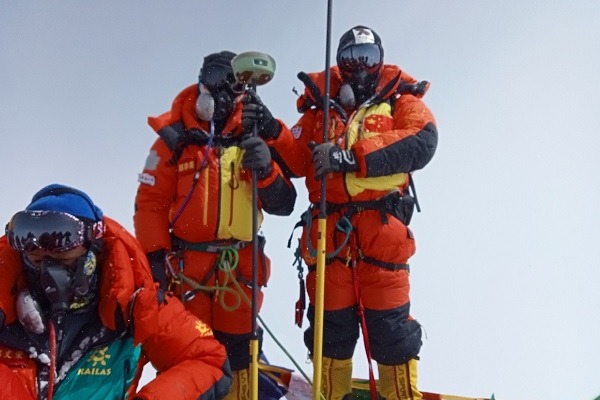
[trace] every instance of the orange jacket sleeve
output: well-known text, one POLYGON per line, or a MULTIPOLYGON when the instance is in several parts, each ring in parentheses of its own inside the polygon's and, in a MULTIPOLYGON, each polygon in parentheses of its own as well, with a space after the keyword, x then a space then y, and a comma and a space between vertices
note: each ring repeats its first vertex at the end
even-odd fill
POLYGON ((105 217, 108 232, 118 234, 118 240, 112 240, 110 247, 114 257, 113 270, 117 262, 125 265, 129 260, 130 272, 115 269, 111 274, 123 277, 131 274, 136 289, 130 299, 127 314, 132 326, 135 344, 141 343, 143 353, 160 374, 146 385, 136 394, 135 398, 150 400, 176 399, 187 400, 195 400, 201 398, 220 399, 227 393, 231 382, 231 373, 225 349, 214 337, 211 329, 192 314, 186 310, 179 300, 158 290, 152 279, 148 262, 137 241, 114 221, 105 217))
POLYGON ((269 146, 275 150, 274 157, 286 175, 292 177, 306 177, 309 168, 312 164, 311 159, 311 150, 308 143, 314 140, 318 143, 322 141, 313 137, 313 133, 317 116, 317 111, 313 109, 306 111, 299 120, 293 127, 293 132, 283 124, 279 137, 268 141, 269 146))
POLYGON ((135 201, 134 227, 136 236, 146 253, 162 249, 170 249, 169 224, 169 213, 176 194, 177 176, 176 166, 169 163, 171 152, 163 140, 158 138, 150 149, 143 172, 140 176, 140 181, 146 182, 139 185, 135 201))
MULTIPOLYGON (((190 313, 185 310, 183 306, 176 298, 167 297, 164 303, 159 306, 158 313, 158 325, 155 334, 150 335, 142 344, 142 349, 152 364, 159 373, 156 378, 147 384, 136 394, 136 398, 151 400, 161 400, 169 398, 185 400, 195 400, 200 398, 217 399, 224 397, 228 390, 231 382, 231 375, 224 347, 215 339, 210 328, 190 313)), ((143 299, 138 299, 140 307, 144 303, 143 299)), ((148 296, 153 295, 149 291, 148 296)))
POLYGON ((397 173, 406 173, 423 168, 432 158, 437 147, 438 135, 435 120, 432 113, 422 100, 412 95, 402 95, 396 101, 393 116, 393 129, 373 138, 359 140, 351 147, 356 157, 359 165, 356 177, 372 177, 389 175, 397 173))
POLYGON ((23 381, 20 376, 4 364, 0 363, 0 399, 25 400, 35 400, 34 396, 29 391, 26 384, 23 381))

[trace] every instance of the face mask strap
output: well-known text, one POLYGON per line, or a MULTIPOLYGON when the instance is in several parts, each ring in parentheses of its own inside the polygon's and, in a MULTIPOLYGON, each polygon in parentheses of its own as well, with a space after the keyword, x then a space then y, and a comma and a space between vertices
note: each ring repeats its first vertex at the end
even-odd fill
POLYGON ((43 260, 40 272, 40 278, 42 290, 51 306, 51 312, 54 314, 63 315, 69 310, 71 301, 73 297, 72 290, 72 285, 73 281, 72 272, 68 267, 58 261, 48 257, 43 260))
POLYGON ((52 315, 63 315, 70 311, 76 311, 86 306, 92 302, 97 290, 97 259, 94 251, 89 250, 77 259, 73 265, 67 265, 51 257, 45 257, 40 268, 29 269, 28 279, 30 288, 43 296, 45 300, 50 306, 52 315))

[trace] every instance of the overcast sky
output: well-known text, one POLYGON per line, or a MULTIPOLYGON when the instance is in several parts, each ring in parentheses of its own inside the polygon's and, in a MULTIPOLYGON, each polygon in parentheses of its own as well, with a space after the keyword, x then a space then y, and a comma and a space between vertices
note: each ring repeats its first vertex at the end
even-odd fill
MULTIPOLYGON (((416 214, 411 225, 417 239, 417 253, 411 261, 412 312, 425 328, 426 338, 421 353, 419 383, 421 390, 484 397, 495 393, 497 400, 591 400, 600 393, 600 209, 600 131, 600 54, 600 4, 597 0, 413 1, 395 0, 333 2, 332 49, 344 32, 356 24, 370 25, 382 38, 387 63, 395 63, 417 79, 432 82, 425 100, 437 117, 440 139, 435 158, 414 176, 423 213, 416 214)), ((44 185, 55 182, 73 185, 89 193, 103 210, 131 230, 137 178, 156 135, 146 124, 147 117, 168 110, 176 93, 196 80, 202 58, 210 52, 259 50, 270 53, 277 61, 276 78, 258 91, 273 113, 291 126, 298 118, 293 90, 303 88, 295 74, 322 70, 325 64, 326 0, 230 1, 16 1, 0 0, 0 117, 2 141, 0 156, 2 197, 0 217, 4 222, 28 204, 32 195, 44 185)), ((300 196, 293 217, 267 217, 263 227, 273 265, 262 318, 311 377, 301 330, 293 325, 298 286, 292 250, 285 247, 290 231, 307 204, 303 181, 297 180, 300 196)), ((272 340, 265 339, 265 348, 272 363, 294 367, 272 340)), ((354 359, 354 377, 368 378, 367 363, 360 341, 354 359)))

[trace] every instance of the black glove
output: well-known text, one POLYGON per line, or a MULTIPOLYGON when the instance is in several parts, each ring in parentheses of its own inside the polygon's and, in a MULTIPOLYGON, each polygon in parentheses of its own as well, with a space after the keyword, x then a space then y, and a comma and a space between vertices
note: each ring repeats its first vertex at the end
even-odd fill
POLYGON ((245 150, 242 160, 242 167, 256 171, 257 177, 260 180, 267 178, 271 173, 272 169, 271 164, 271 153, 266 143, 261 138, 255 137, 251 137, 246 139, 240 143, 239 147, 245 150))
POLYGON ((165 266, 165 261, 166 249, 161 249, 156 251, 148 253, 146 255, 150 264, 152 274, 154 281, 159 283, 159 287, 166 292, 168 288, 165 266))
POLYGON ((309 145, 312 150, 312 159, 315 171, 315 178, 321 179, 330 172, 352 172, 358 170, 358 165, 354 153, 350 150, 342 150, 339 146, 329 143, 324 143, 317 146, 313 141, 309 145))
POLYGON ((281 129, 279 122, 274 118, 268 108, 263 103, 258 95, 253 90, 249 89, 242 100, 242 126, 245 134, 252 134, 255 124, 259 135, 264 139, 275 139, 279 136, 281 129))

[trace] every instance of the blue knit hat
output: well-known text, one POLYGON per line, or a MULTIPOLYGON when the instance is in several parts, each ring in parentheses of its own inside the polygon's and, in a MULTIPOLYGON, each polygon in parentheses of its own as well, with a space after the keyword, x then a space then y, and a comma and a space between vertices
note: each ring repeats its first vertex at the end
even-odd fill
POLYGON ((67 186, 59 184, 51 184, 38 191, 33 197, 31 202, 26 208, 26 210, 42 210, 66 212, 74 216, 97 222, 102 220, 103 214, 101 209, 95 205, 89 196, 85 193, 77 189, 67 186))

